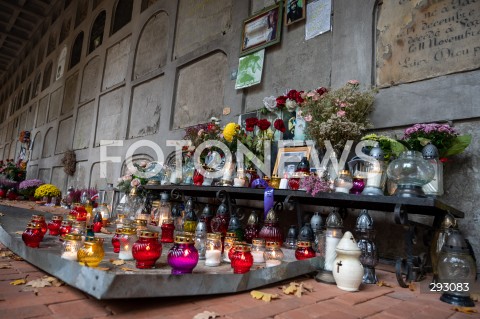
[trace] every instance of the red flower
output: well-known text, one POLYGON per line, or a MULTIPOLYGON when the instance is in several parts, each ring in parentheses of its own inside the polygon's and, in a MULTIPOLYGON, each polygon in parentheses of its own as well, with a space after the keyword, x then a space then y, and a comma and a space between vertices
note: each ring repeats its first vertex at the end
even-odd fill
POLYGON ((271 123, 266 119, 260 119, 258 122, 258 126, 260 130, 264 131, 268 129, 271 125, 271 123))
POLYGON ((250 118, 247 118, 245 121, 247 127, 251 126, 253 127, 257 125, 258 123, 258 118, 254 117, 250 118))
POLYGON ((283 96, 280 96, 276 98, 277 108, 281 108, 285 107, 285 102, 286 104, 287 97, 282 95, 283 96))
POLYGON ((329 91, 328 90, 328 89, 324 87, 320 87, 316 89, 316 92, 321 96, 329 91))
POLYGON ((296 100, 296 97, 298 93, 296 90, 290 90, 287 94, 287 98, 291 100, 296 100))
POLYGON ((286 128, 283 120, 281 119, 276 119, 274 123, 274 128, 282 132, 283 134, 286 130, 286 128))
POLYGON ((208 123, 207 126, 207 130, 210 131, 215 131, 216 129, 216 125, 213 123, 208 123))

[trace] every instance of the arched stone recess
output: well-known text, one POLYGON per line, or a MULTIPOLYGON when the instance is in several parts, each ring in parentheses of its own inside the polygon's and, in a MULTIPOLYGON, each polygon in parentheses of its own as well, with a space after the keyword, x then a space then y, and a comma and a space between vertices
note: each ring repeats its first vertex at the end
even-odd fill
POLYGON ((36 179, 38 176, 38 165, 29 165, 27 169, 26 178, 27 179, 36 179))
POLYGON ((49 95, 47 95, 40 99, 39 104, 37 115, 36 127, 38 128, 44 125, 46 122, 47 117, 48 113, 49 95))
POLYGON ((97 162, 93 163, 90 172, 90 180, 89 187, 93 187, 98 190, 105 189, 108 183, 112 183, 116 186, 119 175, 121 163, 104 162, 97 162))
POLYGON ((8 143, 6 143, 4 147, 2 159, 5 160, 9 159, 8 155, 9 155, 10 144, 8 143))
POLYGON ((48 122, 50 122, 58 118, 63 98, 63 86, 57 89, 51 94, 50 99, 48 114, 48 122))
POLYGON ((94 99, 98 90, 98 79, 100 76, 101 67, 100 64, 101 61, 99 56, 95 56, 85 65, 83 73, 83 77, 80 94, 80 98, 79 102, 82 103, 94 99))
POLYGON ((93 23, 90 34, 89 42, 88 53, 91 53, 103 43, 104 33, 105 24, 106 18, 106 13, 105 11, 101 11, 97 16, 94 22, 93 23))
POLYGON ((231 30, 232 12, 232 0, 216 1, 179 0, 177 17, 176 22, 175 39, 173 59, 183 56, 199 48, 223 35, 231 30))
POLYGON ((16 163, 17 159, 16 157, 17 151, 17 142, 13 141, 12 142, 10 146, 9 155, 9 159, 13 159, 16 163))
POLYGON ((62 105, 61 108, 61 115, 63 115, 68 114, 72 112, 74 108, 76 99, 75 99, 77 91, 77 87, 79 72, 75 72, 75 73, 67 78, 65 82, 65 92, 62 105))
POLYGON ((50 85, 51 81, 52 71, 53 65, 52 61, 50 61, 46 64, 42 83, 42 87, 41 89, 42 91, 46 89, 50 85))
POLYGON ((221 117, 224 106, 224 96, 225 80, 227 77, 227 56, 224 52, 218 51, 203 57, 185 66, 178 71, 174 106, 172 123, 174 129, 182 128, 208 122, 212 116, 221 117))
POLYGON ((73 132, 72 127, 74 126, 73 117, 70 117, 61 121, 60 122, 58 128, 56 148, 55 149, 55 154, 60 154, 65 152, 70 149, 71 149, 72 145, 72 134, 73 132))
POLYGON ((127 72, 128 62, 130 54, 131 48, 131 36, 126 37, 111 47, 107 49, 107 52, 105 66, 105 73, 104 71, 102 90, 110 88, 124 81, 125 81, 127 72))
POLYGON ((90 170, 90 166, 88 162, 86 161, 80 161, 76 163, 76 167, 75 174, 72 176, 68 176, 67 183, 68 183, 68 187, 72 186, 76 189, 81 189, 86 188, 89 184, 89 179, 88 181, 90 170))
POLYGON ((47 131, 45 135, 43 146, 42 154, 42 158, 46 158, 52 156, 54 152, 56 139, 56 136, 52 127, 50 127, 47 131))
POLYGON ((133 95, 129 119, 129 128, 128 137, 132 138, 150 135, 157 133, 160 121, 160 117, 162 112, 162 101, 162 97, 166 95, 164 81, 164 76, 160 76, 143 83, 133 88, 133 95))
POLYGON ((78 2, 75 19, 75 28, 82 23, 85 19, 87 15, 88 11, 88 0, 79 0, 76 2, 78 2))
POLYGON ((71 19, 69 18, 63 21, 61 30, 59 38, 59 44, 60 44, 67 38, 70 31, 71 21, 71 19))
POLYGON ((71 54, 70 62, 69 65, 69 69, 73 68, 75 66, 79 63, 81 59, 82 49, 83 47, 84 33, 82 30, 76 37, 72 47, 71 54))
POLYGON ((40 159, 43 147, 42 138, 42 134, 40 131, 35 134, 32 144, 31 158, 32 160, 36 160, 40 159))
POLYGON ((95 147, 99 146, 101 140, 117 140, 124 139, 125 133, 125 128, 121 125, 123 109, 125 87, 120 87, 100 97, 99 102, 95 140, 95 147))
POLYGON ((148 20, 143 29, 139 38, 136 50, 133 79, 135 79, 165 66, 167 60, 169 35, 169 19, 168 14, 164 11, 159 11, 148 20))
POLYGON ((40 168, 38 172, 38 179, 42 180, 45 183, 50 183, 51 173, 51 172, 50 168, 40 168))
POLYGON ((132 17, 133 1, 134 0, 117 0, 114 11, 112 25, 112 29, 111 34, 113 34, 119 30, 124 26, 130 22, 132 17))
POLYGON ((93 115, 94 107, 94 102, 92 101, 78 108, 75 129, 73 144, 73 148, 75 150, 88 148, 90 145, 91 132, 94 126, 93 127, 94 113, 93 115))

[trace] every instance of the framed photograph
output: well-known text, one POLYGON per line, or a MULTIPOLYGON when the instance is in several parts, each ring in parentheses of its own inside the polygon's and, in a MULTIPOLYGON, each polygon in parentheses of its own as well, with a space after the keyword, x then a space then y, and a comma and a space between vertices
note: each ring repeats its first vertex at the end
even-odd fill
POLYGON ((267 8, 244 20, 243 25, 240 54, 242 56, 277 43, 280 41, 282 23, 283 1, 279 1, 278 3, 267 8))
POLYGON ((305 0, 286 0, 285 5, 285 12, 286 10, 285 19, 285 25, 290 25, 294 23, 302 20, 305 19, 306 15, 305 4, 305 0))
POLYGON ((298 164, 302 159, 303 157, 307 157, 308 160, 310 160, 311 146, 300 146, 302 147, 297 147, 279 148, 276 159, 274 169, 272 175, 276 175, 280 177, 294 173, 298 164))

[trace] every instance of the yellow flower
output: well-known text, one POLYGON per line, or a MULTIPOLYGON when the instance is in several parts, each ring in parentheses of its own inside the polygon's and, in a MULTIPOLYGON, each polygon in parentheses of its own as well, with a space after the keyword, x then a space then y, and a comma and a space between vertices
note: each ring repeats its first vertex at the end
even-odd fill
POLYGON ((239 128, 239 125, 235 123, 231 122, 226 125, 223 131, 223 135, 226 141, 231 142, 236 135, 239 128))
POLYGON ((51 197, 57 197, 61 195, 61 193, 59 189, 55 186, 51 184, 46 184, 39 186, 35 191, 34 197, 35 196, 36 198, 51 197))

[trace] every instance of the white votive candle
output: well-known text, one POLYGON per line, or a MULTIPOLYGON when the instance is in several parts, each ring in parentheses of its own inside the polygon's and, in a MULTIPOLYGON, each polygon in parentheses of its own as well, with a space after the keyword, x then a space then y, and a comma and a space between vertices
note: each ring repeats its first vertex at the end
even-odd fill
POLYGON ((223 261, 228 262, 230 263, 231 261, 228 256, 230 249, 228 248, 224 248, 223 259, 223 261))
POLYGON ((266 260, 266 267, 269 268, 267 267, 272 267, 277 266, 281 264, 281 261, 279 260, 266 260))
POLYGON ((348 194, 350 189, 352 188, 350 187, 351 188, 341 187, 336 187, 335 190, 335 192, 340 193, 344 193, 348 194))
POLYGON ((333 269, 333 264, 336 257, 336 247, 341 239, 341 238, 327 236, 326 238, 325 259, 325 264, 324 268, 328 271, 332 271, 333 269))
POLYGON ((214 266, 219 266, 221 262, 221 251, 219 250, 206 250, 205 255, 206 260, 205 261, 205 265, 207 266, 211 266, 216 267, 214 266))
POLYGON ((263 263, 265 262, 264 257, 264 252, 262 251, 251 251, 251 255, 252 253, 254 263, 263 263))
POLYGON ((70 251, 66 251, 62 253, 61 258, 74 261, 77 261, 77 252, 70 251))
POLYGON ((132 250, 124 247, 124 249, 121 249, 119 253, 119 259, 124 260, 131 260, 135 259, 133 257, 132 250))

